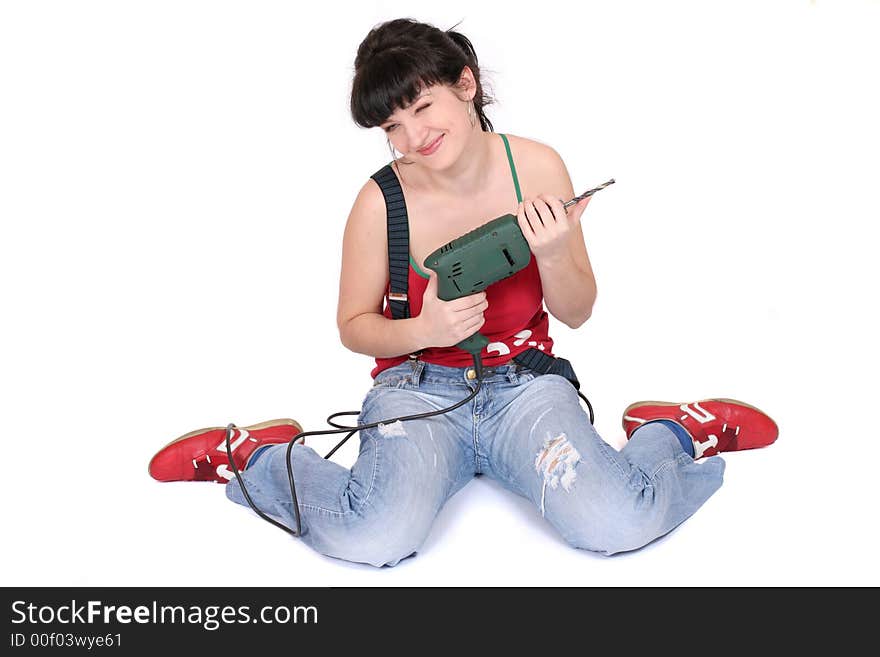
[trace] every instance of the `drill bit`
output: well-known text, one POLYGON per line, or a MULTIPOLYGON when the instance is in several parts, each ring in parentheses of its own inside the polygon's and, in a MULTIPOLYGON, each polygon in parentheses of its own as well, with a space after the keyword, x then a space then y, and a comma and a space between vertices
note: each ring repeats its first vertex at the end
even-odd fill
POLYGON ((612 178, 598 187, 591 189, 576 197, 575 197, 562 205, 566 209, 572 205, 602 189, 615 182, 616 181, 612 178))

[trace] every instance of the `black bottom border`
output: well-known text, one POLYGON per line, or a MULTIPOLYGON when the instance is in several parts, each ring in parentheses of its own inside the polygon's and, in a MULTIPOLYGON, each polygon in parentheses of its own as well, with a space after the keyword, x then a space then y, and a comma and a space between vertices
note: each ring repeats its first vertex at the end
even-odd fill
POLYGON ((726 648, 753 647, 757 636, 765 649, 774 638, 789 651, 800 639, 814 651, 825 645, 839 652, 873 627, 866 617, 871 605, 856 603, 867 595, 852 588, 733 588, 583 587, 561 588, 517 587, 331 587, 327 588, 265 587, 3 587, 4 655, 33 650, 80 651, 101 654, 142 654, 145 650, 189 648, 221 654, 296 648, 308 645, 322 650, 350 644, 353 648, 408 646, 416 653, 484 644, 497 649, 506 641, 519 648, 527 640, 587 648, 597 635, 616 637, 630 646, 644 639, 648 647, 677 632, 704 639, 722 632, 726 648))

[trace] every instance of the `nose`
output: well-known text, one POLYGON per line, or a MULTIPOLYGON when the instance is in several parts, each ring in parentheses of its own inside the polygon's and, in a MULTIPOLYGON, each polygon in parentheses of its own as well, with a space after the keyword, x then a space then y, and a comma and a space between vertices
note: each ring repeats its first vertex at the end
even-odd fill
POLYGON ((417 149, 425 145, 429 135, 429 131, 417 120, 414 120, 406 129, 406 134, 409 149, 413 152, 417 149))

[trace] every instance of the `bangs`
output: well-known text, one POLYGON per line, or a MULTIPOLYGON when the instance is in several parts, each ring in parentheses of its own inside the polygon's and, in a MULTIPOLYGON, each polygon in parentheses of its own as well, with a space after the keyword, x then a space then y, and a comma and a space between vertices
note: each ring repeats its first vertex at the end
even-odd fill
POLYGON ((434 68, 429 60, 408 49, 393 48, 375 55, 366 68, 358 73, 352 92, 351 107, 352 117, 359 126, 369 128, 381 125, 398 109, 405 109, 417 98, 423 89, 441 81, 441 76, 434 68))

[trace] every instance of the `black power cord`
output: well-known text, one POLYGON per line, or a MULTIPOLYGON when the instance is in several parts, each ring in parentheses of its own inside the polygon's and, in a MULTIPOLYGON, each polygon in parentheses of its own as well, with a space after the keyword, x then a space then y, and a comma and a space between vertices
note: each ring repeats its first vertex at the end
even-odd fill
MULTIPOLYGON (((291 455, 293 445, 306 436, 331 434, 349 431, 348 435, 335 446, 324 458, 329 459, 352 435, 361 430, 397 422, 425 418, 446 413, 459 407, 473 399, 481 388, 483 373, 482 361, 479 353, 473 353, 474 366, 477 376, 475 389, 470 395, 452 406, 440 410, 399 417, 351 427, 333 423, 330 419, 342 415, 359 415, 360 411, 348 411, 331 414, 326 421, 338 429, 299 432, 288 444, 286 454, 288 477, 296 522, 296 530, 292 529, 270 517, 258 509, 248 493, 232 455, 230 440, 235 424, 230 422, 226 428, 225 445, 230 465, 246 500, 252 509, 263 519, 296 537, 301 536, 301 517, 295 489, 291 455)), ((588 404, 591 425, 594 419, 593 410, 588 399, 578 391, 578 395, 588 404)))

